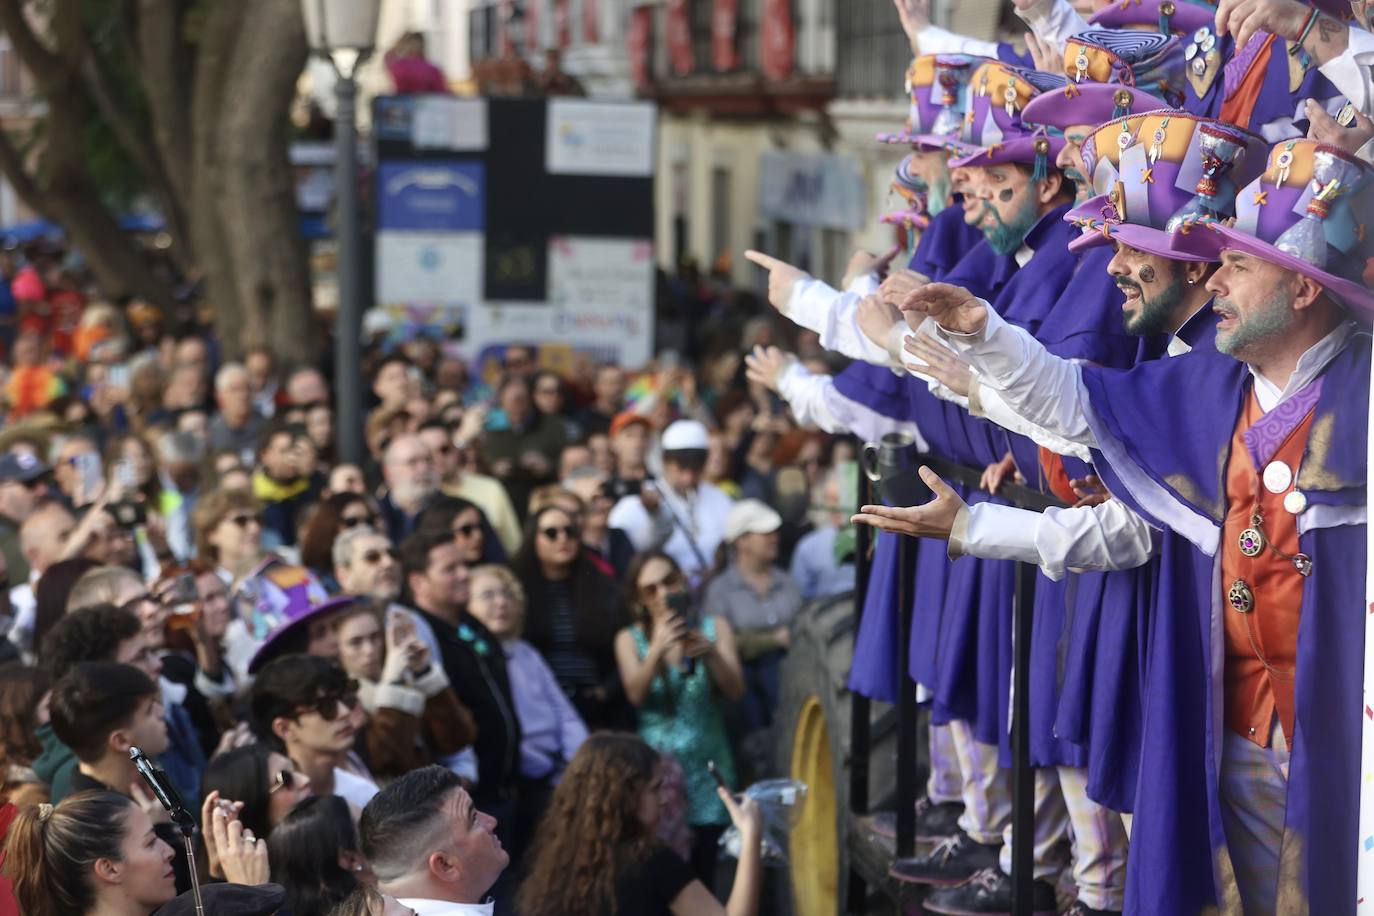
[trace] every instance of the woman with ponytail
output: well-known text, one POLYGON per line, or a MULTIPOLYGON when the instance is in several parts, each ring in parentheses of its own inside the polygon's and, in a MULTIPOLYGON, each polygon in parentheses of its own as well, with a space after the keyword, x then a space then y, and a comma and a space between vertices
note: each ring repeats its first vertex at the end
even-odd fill
POLYGON ((45 804, 21 810, 10 827, 6 841, 3 871, 12 883, 14 895, 24 916, 147 916, 176 895, 172 848, 155 835, 149 815, 126 796, 111 792, 83 792, 67 798, 56 806, 45 804))

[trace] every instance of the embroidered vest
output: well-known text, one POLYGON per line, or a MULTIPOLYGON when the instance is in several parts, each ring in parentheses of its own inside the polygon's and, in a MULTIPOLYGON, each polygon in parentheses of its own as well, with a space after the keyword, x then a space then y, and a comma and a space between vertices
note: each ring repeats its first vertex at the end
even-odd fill
POLYGON ((1222 606, 1226 652, 1224 678, 1226 727, 1263 747, 1267 747, 1275 711, 1291 744, 1294 733, 1294 696, 1297 644, 1304 578, 1292 558, 1299 554, 1298 515, 1284 507, 1302 461, 1314 415, 1316 396, 1301 392, 1266 416, 1251 393, 1236 427, 1226 471, 1228 509, 1221 537, 1222 606), (1264 470, 1281 462, 1290 473, 1276 466, 1266 481, 1264 470), (1275 493, 1269 484, 1284 485, 1275 493), (1254 525, 1257 510, 1262 524, 1254 525))

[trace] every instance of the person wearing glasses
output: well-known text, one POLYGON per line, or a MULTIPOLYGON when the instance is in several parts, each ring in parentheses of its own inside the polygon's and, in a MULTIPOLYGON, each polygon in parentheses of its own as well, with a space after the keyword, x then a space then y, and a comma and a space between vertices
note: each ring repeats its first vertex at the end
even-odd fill
MULTIPOLYGON (((234 811, 234 819, 243 825, 244 830, 261 839, 266 839, 297 803, 314 794, 310 778, 298 770, 288 756, 260 742, 230 750, 214 758, 206 768, 201 784, 202 822, 209 822, 216 807, 234 811)), ((222 877, 216 867, 216 862, 212 856, 207 862, 211 877, 222 877)), ((207 840, 213 836, 213 831, 203 828, 202 837, 207 840)))
POLYGON ((362 525, 345 528, 332 542, 333 573, 342 594, 390 603, 400 599, 402 588, 402 571, 395 547, 385 534, 370 526, 362 525))
POLYGON ((290 758, 297 770, 307 776, 317 795, 339 795, 359 810, 379 791, 375 783, 344 768, 357 736, 352 714, 358 708, 357 682, 348 677, 336 661, 311 655, 287 654, 272 659, 259 670, 249 693, 250 727, 260 743, 290 758))
POLYGON ((260 502, 250 493, 220 488, 206 495, 198 502, 193 514, 197 556, 202 560, 213 565, 226 585, 231 586, 265 556, 260 502))
POLYGON ((708 886, 713 885, 718 839, 731 820, 706 765, 713 760, 727 784, 733 784, 737 773, 725 722, 725 706, 744 697, 745 685, 732 627, 725 617, 701 616, 693 604, 686 575, 673 558, 660 550, 639 554, 632 563, 627 579, 635 622, 616 634, 615 651, 626 695, 638 711, 638 734, 659 753, 674 755, 684 770, 688 803, 687 821, 694 833, 691 862, 694 873, 708 886))
POLYGON ((590 729, 632 727, 634 717, 625 697, 615 657, 614 642, 617 632, 628 623, 615 581, 593 558, 581 540, 580 517, 567 504, 549 503, 531 514, 526 525, 526 541, 511 565, 531 603, 525 624, 525 639, 543 655, 564 690, 590 729))
POLYGON ((379 519, 365 496, 345 491, 327 496, 311 510, 301 533, 300 544, 301 562, 319 577, 331 593, 339 591, 339 584, 333 575, 332 548, 338 538, 346 532, 359 527, 375 528, 379 519))

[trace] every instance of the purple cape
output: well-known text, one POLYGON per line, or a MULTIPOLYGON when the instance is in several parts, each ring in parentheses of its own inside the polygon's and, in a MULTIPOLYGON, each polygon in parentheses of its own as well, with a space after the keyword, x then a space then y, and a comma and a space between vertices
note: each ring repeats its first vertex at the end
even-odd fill
MULTIPOLYGON (((1246 367, 1222 354, 1200 350, 1182 357, 1147 363, 1125 372, 1084 368, 1083 381, 1091 406, 1089 417, 1104 459, 1096 465, 1112 491, 1163 531, 1144 682, 1139 791, 1150 803, 1136 806, 1128 871, 1128 911, 1140 913, 1190 913, 1236 897, 1217 789, 1221 742, 1221 602, 1214 583, 1217 542, 1226 511, 1225 471, 1235 424, 1252 384, 1246 367)), ((1300 895, 1294 908, 1313 913, 1349 912, 1355 898, 1361 723, 1359 702, 1362 674, 1366 524, 1339 522, 1363 517, 1370 348, 1368 335, 1360 332, 1327 367, 1297 485, 1308 497, 1310 515, 1299 545, 1314 561, 1312 575, 1304 580, 1295 691, 1296 713, 1288 787, 1280 892, 1300 895)))

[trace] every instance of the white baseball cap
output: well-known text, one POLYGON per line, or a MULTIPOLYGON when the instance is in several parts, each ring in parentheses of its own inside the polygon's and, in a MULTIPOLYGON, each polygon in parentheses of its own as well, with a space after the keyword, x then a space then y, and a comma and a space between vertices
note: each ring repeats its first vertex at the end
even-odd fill
POLYGON ((694 420, 678 420, 669 425, 664 432, 661 439, 661 447, 664 452, 687 450, 707 450, 709 446, 708 435, 706 428, 702 423, 694 420))
POLYGON ((745 533, 766 534, 776 532, 781 526, 783 521, 780 515, 768 505, 758 499, 744 499, 734 504, 728 513, 725 524, 725 541, 732 543, 745 533))

